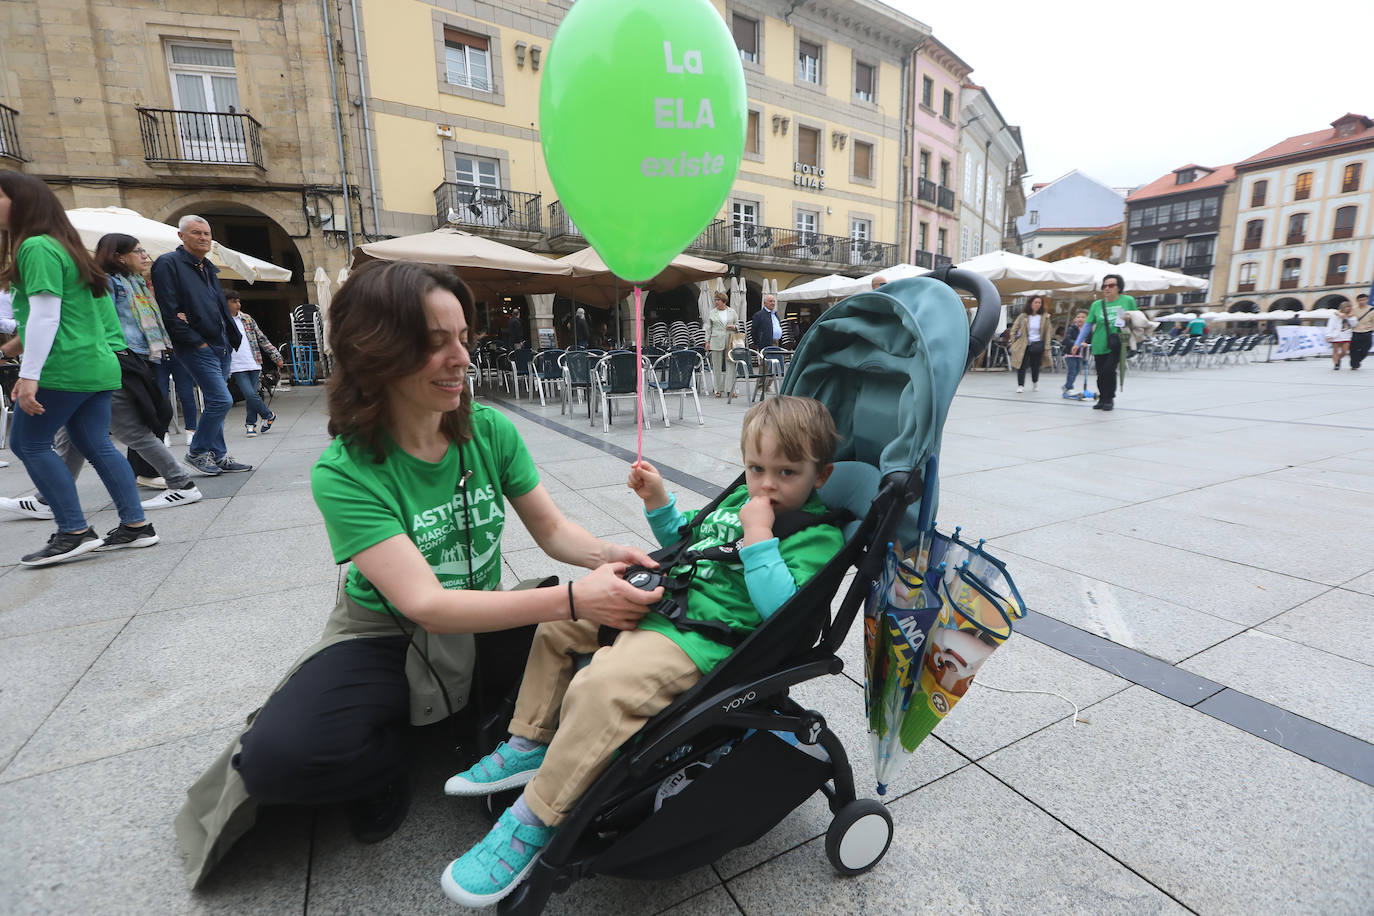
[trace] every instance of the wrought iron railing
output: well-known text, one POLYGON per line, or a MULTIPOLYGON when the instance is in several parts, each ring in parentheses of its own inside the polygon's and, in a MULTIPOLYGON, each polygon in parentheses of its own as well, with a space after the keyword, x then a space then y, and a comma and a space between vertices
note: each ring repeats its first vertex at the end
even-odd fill
POLYGON ((1203 268, 1212 266, 1213 260, 1213 255, 1190 255, 1185 258, 1184 263, 1184 268, 1203 268))
POLYGON ((875 270, 895 264, 896 245, 824 234, 795 229, 765 226, 748 223, 733 223, 728 226, 728 251, 737 255, 751 255, 811 262, 823 262, 875 270))
POLYGON ((556 200, 548 206, 548 236, 551 240, 563 237, 569 237, 576 240, 583 240, 582 235, 561 205, 561 201, 556 200))
POLYGON ((933 265, 936 269, 947 266, 951 266, 953 262, 951 258, 945 255, 935 254, 933 261, 933 265))
POLYGON ((938 207, 944 209, 951 210, 955 210, 955 192, 951 188, 941 185, 938 189, 938 207))
POLYGON ((933 204, 937 202, 937 191, 938 185, 933 181, 927 178, 918 178, 918 188, 917 193, 918 199, 933 204))
POLYGON ((698 236, 696 240, 686 250, 712 255, 721 255, 729 250, 730 223, 723 219, 715 219, 698 236))
POLYGON ((181 162, 255 166, 260 169, 264 168, 261 140, 261 125, 249 114, 142 108, 137 108, 146 161, 154 162, 181 162))
POLYGON ((0 103, 0 157, 4 157, 19 161, 27 161, 22 154, 16 120, 19 113, 14 109, 0 103))
POLYGON ((463 183, 444 181, 434 191, 437 221, 440 226, 476 227, 538 234, 542 232, 542 207, 541 194, 477 186, 463 183))
POLYGON ((914 258, 913 262, 915 266, 922 267, 929 269, 933 267, 933 260, 934 256, 932 252, 924 250, 916 250, 914 254, 914 258))

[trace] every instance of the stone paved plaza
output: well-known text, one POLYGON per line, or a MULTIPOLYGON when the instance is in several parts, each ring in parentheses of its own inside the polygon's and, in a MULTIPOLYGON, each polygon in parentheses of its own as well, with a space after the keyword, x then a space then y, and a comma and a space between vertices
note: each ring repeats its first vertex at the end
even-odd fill
MULTIPOLYGON (((1133 375, 1110 415, 1058 397, 1059 375, 1018 396, 1007 373, 970 374, 952 406, 942 453, 941 527, 984 538, 1008 564, 1033 614, 985 667, 967 697, 915 755, 887 796, 898 832, 881 866, 857 880, 835 877, 822 850, 828 809, 815 797, 764 838, 707 867, 661 884, 592 879, 553 899, 548 912, 637 914, 946 913, 1371 913, 1374 903, 1374 378, 1313 361, 1133 375)), ((441 868, 485 831, 475 803, 441 795, 454 760, 440 749, 420 752, 412 814, 395 836, 374 847, 354 843, 338 810, 270 810, 199 893, 187 892, 170 824, 185 790, 323 625, 341 580, 307 484, 310 465, 327 442, 323 390, 303 387, 277 396, 281 420, 269 435, 245 441, 237 406, 228 425, 232 453, 256 471, 201 481, 202 503, 152 514, 163 543, 35 571, 16 564, 47 537, 52 523, 0 519, 0 911, 8 913, 454 913, 437 882, 441 868)), ((517 424, 561 510, 597 535, 648 546, 649 530, 625 481, 635 430, 622 414, 610 433, 536 403, 496 401, 517 424)), ((645 431, 646 456, 675 471, 680 502, 695 507, 739 472, 738 429, 747 404, 709 400, 705 417, 645 431)), ((796 692, 801 701, 823 712, 850 749, 861 794, 874 794, 863 712, 858 628, 845 648, 846 672, 796 692)), ((512 514, 504 549, 507 581, 566 570, 544 558, 512 514)), ((89 469, 79 489, 99 531, 116 524, 108 499, 89 469)), ((0 496, 30 493, 22 467, 0 469, 0 496)))

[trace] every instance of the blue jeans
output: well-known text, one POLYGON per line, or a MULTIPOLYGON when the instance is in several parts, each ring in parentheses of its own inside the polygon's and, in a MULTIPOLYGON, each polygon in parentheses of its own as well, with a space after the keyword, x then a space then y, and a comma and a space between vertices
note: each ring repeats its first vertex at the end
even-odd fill
POLYGON ((187 365, 178 359, 175 353, 170 353, 163 363, 159 364, 158 382, 162 391, 168 391, 167 377, 169 372, 175 385, 176 397, 180 409, 181 425, 184 431, 192 431, 197 427, 198 411, 195 394, 196 384, 187 365))
POLYGON ((111 443, 109 433, 111 418, 111 392, 68 392, 39 387, 36 398, 45 410, 40 416, 31 416, 20 409, 15 410, 11 440, 11 445, 42 497, 51 507, 59 530, 70 533, 83 532, 89 527, 82 511, 73 477, 53 448, 57 431, 65 426, 71 442, 96 470, 116 505, 121 524, 137 524, 145 520, 132 469, 111 443))
POLYGON ((1070 390, 1074 387, 1075 381, 1082 367, 1082 356, 1065 356, 1067 375, 1064 390, 1070 390))
POLYGON ((259 417, 266 419, 273 417, 272 412, 258 394, 259 382, 261 370, 243 370, 232 374, 230 379, 244 398, 246 410, 246 425, 254 427, 259 417))
POLYGON ((201 390, 204 401, 203 410, 189 448, 191 454, 209 453, 217 462, 228 455, 223 433, 224 421, 232 405, 226 382, 229 377, 232 352, 225 346, 210 344, 204 347, 191 349, 178 358, 182 360, 201 390))

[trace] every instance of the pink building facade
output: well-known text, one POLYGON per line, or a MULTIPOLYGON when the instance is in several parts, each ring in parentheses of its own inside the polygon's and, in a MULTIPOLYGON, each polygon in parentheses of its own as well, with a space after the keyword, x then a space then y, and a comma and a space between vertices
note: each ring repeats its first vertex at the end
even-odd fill
POLYGON ((908 262, 919 266, 934 267, 949 263, 955 258, 959 223, 956 189, 959 185, 958 147, 961 86, 973 69, 933 36, 924 41, 916 51, 913 87, 912 123, 913 175, 910 256, 908 262))

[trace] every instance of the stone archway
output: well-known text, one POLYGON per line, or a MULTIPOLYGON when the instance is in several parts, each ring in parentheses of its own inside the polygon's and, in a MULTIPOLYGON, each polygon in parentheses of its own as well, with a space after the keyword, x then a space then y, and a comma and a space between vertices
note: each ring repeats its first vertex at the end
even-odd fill
POLYGON ((171 204, 161 220, 174 225, 181 217, 191 214, 203 217, 210 224, 213 237, 226 246, 285 268, 292 272, 291 282, 261 282, 251 284, 244 280, 221 278, 225 288, 238 291, 243 301, 243 309, 251 314, 274 344, 290 343, 291 337, 291 312, 296 306, 314 301, 315 295, 299 248, 278 221, 255 208, 228 200, 200 197, 182 197, 171 204))
POLYGON ((1304 310, 1304 305, 1301 300, 1294 297, 1283 297, 1269 303, 1267 307, 1263 311, 1278 311, 1283 310, 1300 311, 1304 310))
POLYGON ((1260 309, 1257 303, 1249 300, 1245 300, 1233 304, 1226 310, 1231 313, 1259 313, 1260 309))
POLYGON ((1349 302, 1353 303, 1353 299, 1343 294, 1333 293, 1321 297, 1314 305, 1314 309, 1321 309, 1326 308, 1335 309, 1339 307, 1342 303, 1349 302))

